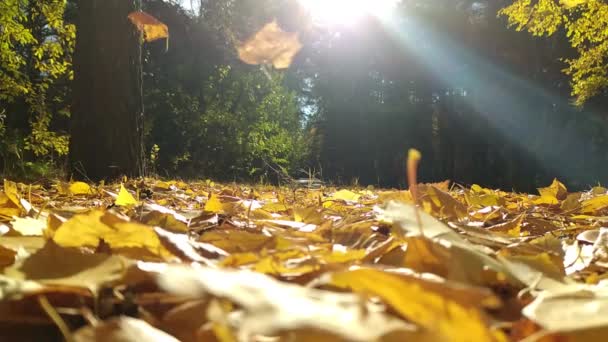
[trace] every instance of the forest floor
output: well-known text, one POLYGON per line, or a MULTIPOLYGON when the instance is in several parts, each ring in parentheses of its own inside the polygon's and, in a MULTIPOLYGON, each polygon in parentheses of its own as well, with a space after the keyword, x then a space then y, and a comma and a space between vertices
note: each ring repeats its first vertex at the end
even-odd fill
POLYGON ((415 203, 409 191, 322 187, 318 189, 170 181, 149 179, 118 184, 95 186, 79 182, 29 185, 5 181, 0 198, 0 317, 0 341, 235 341, 336 341, 489 341, 528 340, 557 341, 596 340, 608 335, 608 229, 603 227, 608 218, 608 189, 597 187, 586 192, 570 193, 558 180, 535 195, 502 192, 479 187, 461 188, 442 183, 417 185, 415 203))

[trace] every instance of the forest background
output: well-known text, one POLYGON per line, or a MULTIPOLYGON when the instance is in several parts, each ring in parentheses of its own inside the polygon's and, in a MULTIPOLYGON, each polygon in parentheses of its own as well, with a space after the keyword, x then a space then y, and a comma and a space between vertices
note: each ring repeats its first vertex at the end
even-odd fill
MULTIPOLYGON (((529 191, 558 177, 573 190, 607 182, 608 142, 606 94, 607 6, 603 1, 532 1, 403 0, 394 11, 390 24, 371 18, 355 26, 316 27, 293 0, 211 0, 190 2, 186 7, 175 1, 143 0, 143 9, 169 26, 170 40, 145 44, 143 72, 147 173, 163 177, 210 178, 225 181, 276 182, 282 173, 297 177, 314 176, 337 183, 405 187, 405 153, 410 146, 419 149, 425 157, 419 174, 422 181, 450 179, 461 184, 529 191), (237 57, 235 46, 275 18, 284 30, 298 32, 304 47, 288 70, 279 72, 244 64, 237 57)), ((4 176, 29 179, 62 177, 68 159, 72 71, 72 60, 76 35, 74 22, 78 1, 50 0, 43 1, 7 0, 0 4, 0 163, 4 176)))

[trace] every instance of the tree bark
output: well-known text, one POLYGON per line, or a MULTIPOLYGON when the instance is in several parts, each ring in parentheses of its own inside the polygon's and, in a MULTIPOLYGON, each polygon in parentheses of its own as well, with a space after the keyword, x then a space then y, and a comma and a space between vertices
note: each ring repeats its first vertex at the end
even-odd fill
POLYGON ((116 179, 122 176, 137 177, 144 174, 143 135, 142 66, 142 48, 141 35, 127 17, 132 11, 139 10, 140 4, 138 0, 80 0, 78 4, 77 33, 75 52, 73 61, 74 69, 73 96, 70 149, 69 157, 71 174, 73 178, 95 181, 116 179))

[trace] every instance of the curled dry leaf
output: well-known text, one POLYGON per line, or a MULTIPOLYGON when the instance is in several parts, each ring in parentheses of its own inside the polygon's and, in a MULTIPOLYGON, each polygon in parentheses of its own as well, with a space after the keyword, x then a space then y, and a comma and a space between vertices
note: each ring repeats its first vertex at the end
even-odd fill
POLYGON ((133 23, 142 34, 145 41, 150 42, 155 40, 169 37, 169 31, 167 26, 163 23, 149 14, 145 12, 141 11, 137 11, 129 14, 128 16, 129 20, 133 23))

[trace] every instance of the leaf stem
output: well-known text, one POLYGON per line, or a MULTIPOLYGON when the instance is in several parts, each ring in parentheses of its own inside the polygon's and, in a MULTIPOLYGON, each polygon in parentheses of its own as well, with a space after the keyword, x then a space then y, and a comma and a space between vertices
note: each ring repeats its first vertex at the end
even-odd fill
POLYGON ((421 153, 417 150, 412 148, 408 151, 407 166, 407 178, 410 192, 414 201, 414 208, 416 220, 420 231, 420 235, 424 237, 422 224, 420 214, 418 210, 419 203, 419 199, 417 185, 417 170, 421 157, 421 153))

